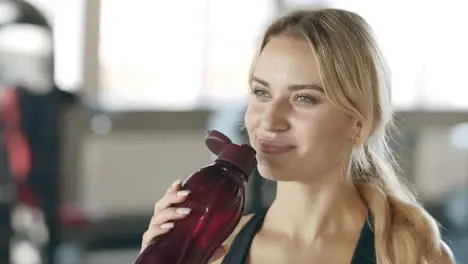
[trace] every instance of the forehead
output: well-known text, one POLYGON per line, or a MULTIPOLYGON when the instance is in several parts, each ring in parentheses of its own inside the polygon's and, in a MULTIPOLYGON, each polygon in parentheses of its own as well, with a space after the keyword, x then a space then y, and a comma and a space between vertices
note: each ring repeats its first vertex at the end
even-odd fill
POLYGON ((254 69, 254 76, 266 81, 273 85, 310 84, 321 84, 317 61, 311 47, 308 42, 302 39, 283 36, 272 38, 266 45, 259 56, 254 69))

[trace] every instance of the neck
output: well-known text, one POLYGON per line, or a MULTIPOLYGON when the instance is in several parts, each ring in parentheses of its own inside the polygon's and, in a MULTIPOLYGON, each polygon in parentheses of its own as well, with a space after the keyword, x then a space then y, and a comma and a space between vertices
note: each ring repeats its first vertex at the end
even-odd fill
POLYGON ((274 227, 274 229, 279 230, 290 238, 301 237, 311 242, 315 238, 324 235, 330 235, 343 232, 354 232, 361 229, 364 222, 367 216, 367 207, 361 198, 355 186, 340 175, 338 170, 335 175, 326 175, 320 178, 325 180, 319 183, 299 182, 278 182, 277 189, 277 195, 267 215, 264 225, 274 227))

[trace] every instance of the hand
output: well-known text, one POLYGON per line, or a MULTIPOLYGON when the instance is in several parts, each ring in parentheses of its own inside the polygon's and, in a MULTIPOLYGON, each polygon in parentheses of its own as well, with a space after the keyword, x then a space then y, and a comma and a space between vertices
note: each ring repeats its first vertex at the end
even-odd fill
MULTIPOLYGON (((176 180, 161 199, 155 203, 154 209, 154 213, 152 217, 147 231, 143 234, 142 241, 142 245, 140 253, 148 246, 151 241, 160 236, 169 232, 174 226, 176 221, 185 218, 190 212, 190 208, 178 208, 173 206, 185 201, 190 191, 181 190, 181 182, 176 180)), ((210 260, 210 263, 224 256, 227 252, 226 247, 222 246, 217 249, 210 260)))

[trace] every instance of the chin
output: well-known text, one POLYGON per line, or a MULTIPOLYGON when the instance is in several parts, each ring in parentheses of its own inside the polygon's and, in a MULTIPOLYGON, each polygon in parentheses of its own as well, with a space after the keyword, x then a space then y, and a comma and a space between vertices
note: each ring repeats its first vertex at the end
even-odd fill
POLYGON ((282 168, 274 168, 274 167, 259 163, 258 166, 258 171, 261 176, 266 179, 274 181, 283 181, 285 182, 298 180, 291 177, 295 174, 290 169, 282 168))

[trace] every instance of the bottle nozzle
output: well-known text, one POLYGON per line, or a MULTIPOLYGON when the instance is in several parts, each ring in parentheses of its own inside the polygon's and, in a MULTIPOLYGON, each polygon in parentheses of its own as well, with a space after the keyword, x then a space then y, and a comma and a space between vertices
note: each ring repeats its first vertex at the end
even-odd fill
POLYGON ((227 144, 231 144, 232 142, 227 136, 220 132, 216 130, 212 130, 210 131, 209 131, 206 137, 205 142, 209 150, 214 154, 219 155, 227 144))
POLYGON ((230 163, 234 165, 238 168, 248 177, 252 172, 255 168, 257 164, 256 157, 256 151, 250 146, 245 144, 241 145, 234 144, 227 136, 216 130, 213 130, 208 132, 205 142, 207 146, 214 154, 218 155, 217 160, 222 160, 230 163))

